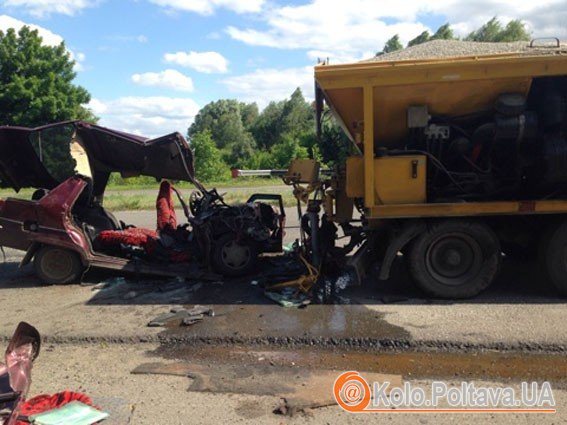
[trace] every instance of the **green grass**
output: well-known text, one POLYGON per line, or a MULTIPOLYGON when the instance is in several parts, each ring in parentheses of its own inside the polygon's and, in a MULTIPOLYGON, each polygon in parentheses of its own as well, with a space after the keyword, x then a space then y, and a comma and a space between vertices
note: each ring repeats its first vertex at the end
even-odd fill
POLYGON ((9 197, 21 199, 31 199, 31 197, 35 189, 25 189, 19 190, 21 191, 17 193, 11 189, 7 189, 3 188, 1 189, 0 190, 0 198, 4 199, 9 197))
MULTIPOLYGON (((151 210, 155 209, 157 190, 155 195, 149 194, 142 194, 126 195, 114 192, 105 196, 104 201, 104 205, 108 210, 113 211, 146 210, 151 210)), ((224 199, 226 203, 231 204, 242 203, 246 201, 254 191, 246 190, 231 190, 224 195, 224 199)), ((290 188, 286 188, 275 190, 270 190, 269 193, 281 194, 283 198, 284 206, 292 206, 297 204, 290 188)), ((187 191, 181 191, 186 201, 187 199, 187 191)), ((174 204, 178 206, 178 200, 174 197, 174 204)))
MULTIPOLYGON (((296 202, 292 194, 292 188, 284 185, 280 179, 262 178, 244 178, 224 182, 225 186, 211 183, 205 184, 207 188, 217 187, 224 198, 228 204, 241 203, 247 201, 252 194, 259 193, 282 194, 284 206, 293 206, 296 202), (278 186, 281 182, 281 187, 262 190, 262 186, 278 186), (223 187, 230 187, 224 192, 223 187)), ((144 210, 154 210, 159 185, 156 181, 152 184, 147 184, 140 186, 131 185, 123 186, 108 186, 104 201, 104 206, 111 211, 144 210), (148 193, 128 193, 135 190, 146 191, 148 193)), ((0 199, 10 197, 30 200, 34 189, 22 189, 18 194, 10 189, 0 189, 0 199)), ((188 183, 176 184, 186 200, 194 187, 188 183)), ((173 199, 176 204, 179 200, 173 199)))
MULTIPOLYGON (((240 187, 278 186, 284 184, 280 178, 264 177, 242 177, 240 178, 220 181, 202 182, 206 188, 240 187)), ((127 190, 139 190, 157 188, 160 184, 154 179, 142 178, 133 178, 129 179, 114 179, 110 181, 106 189, 112 191, 127 190)), ((175 186, 179 188, 193 188, 192 183, 180 181, 175 183, 175 186)))

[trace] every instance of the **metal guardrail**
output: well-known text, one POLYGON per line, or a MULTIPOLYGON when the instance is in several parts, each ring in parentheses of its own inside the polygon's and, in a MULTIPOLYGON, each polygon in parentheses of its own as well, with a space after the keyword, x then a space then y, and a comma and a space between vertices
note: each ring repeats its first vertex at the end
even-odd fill
MULTIPOLYGON (((249 170, 231 169, 232 178, 245 177, 250 177, 254 176, 259 177, 283 177, 287 175, 288 171, 284 169, 264 170, 249 170)), ((329 176, 333 174, 333 170, 327 169, 321 169, 319 174, 329 176)))

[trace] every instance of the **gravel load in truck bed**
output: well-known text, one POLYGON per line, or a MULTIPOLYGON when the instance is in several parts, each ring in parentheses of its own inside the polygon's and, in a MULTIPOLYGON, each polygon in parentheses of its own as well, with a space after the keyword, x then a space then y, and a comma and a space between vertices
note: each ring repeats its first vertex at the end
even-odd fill
POLYGON ((454 40, 435 40, 401 50, 377 56, 373 58, 362 61, 363 62, 391 61, 429 59, 448 57, 477 56, 495 55, 499 54, 514 53, 532 55, 567 54, 567 45, 563 41, 558 49, 555 41, 535 41, 534 47, 530 47, 530 43, 525 41, 504 43, 488 42, 473 42, 454 40))

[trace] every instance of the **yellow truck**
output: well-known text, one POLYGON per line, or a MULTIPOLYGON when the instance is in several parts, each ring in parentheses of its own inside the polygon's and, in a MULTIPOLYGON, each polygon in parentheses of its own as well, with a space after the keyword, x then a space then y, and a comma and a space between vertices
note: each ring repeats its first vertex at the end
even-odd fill
POLYGON ((474 296, 489 286, 497 274, 503 255, 538 257, 551 281, 563 294, 567 294, 567 49, 558 42, 554 47, 527 48, 518 53, 433 59, 364 62, 340 65, 321 64, 315 67, 316 109, 320 134, 322 111, 330 110, 350 140, 353 153, 332 178, 320 177, 315 161, 293 161, 285 178, 286 182, 294 185, 298 199, 308 200, 307 195, 312 194, 304 224, 313 244, 315 261, 324 262, 317 256, 336 255, 340 248, 328 247, 338 224, 352 241, 341 253, 362 246, 357 257, 379 262, 381 279, 388 279, 393 261, 401 252, 417 285, 434 297, 463 298, 474 296), (322 222, 316 217, 320 205, 324 211, 322 222))

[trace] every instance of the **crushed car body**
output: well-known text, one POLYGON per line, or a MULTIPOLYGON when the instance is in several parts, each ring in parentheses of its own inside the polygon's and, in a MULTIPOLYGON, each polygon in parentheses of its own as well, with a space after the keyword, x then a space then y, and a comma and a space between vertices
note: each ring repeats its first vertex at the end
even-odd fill
POLYGON ((66 283, 78 280, 89 267, 96 267, 145 274, 202 278, 221 275, 238 276, 252 271, 259 253, 281 251, 285 215, 281 197, 270 195, 255 195, 245 204, 228 206, 216 190, 207 190, 195 177, 192 152, 187 141, 177 132, 153 140, 79 121, 69 121, 36 128, 0 127, 0 182, 16 191, 26 187, 36 188, 30 200, 11 198, 0 200, 0 245, 26 251, 22 266, 33 260, 36 272, 41 279, 53 283, 66 283), (105 190, 112 172, 119 172, 123 177, 150 176, 162 181, 156 202, 157 214, 157 229, 142 229, 120 222, 103 207, 105 190), (196 186, 188 205, 170 181, 187 181, 196 186), (179 224, 174 207, 175 197, 180 202, 187 220, 179 224), (278 211, 270 203, 259 202, 263 198, 278 203, 278 211))

